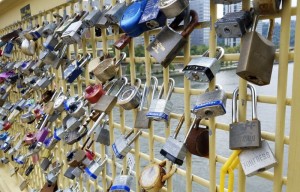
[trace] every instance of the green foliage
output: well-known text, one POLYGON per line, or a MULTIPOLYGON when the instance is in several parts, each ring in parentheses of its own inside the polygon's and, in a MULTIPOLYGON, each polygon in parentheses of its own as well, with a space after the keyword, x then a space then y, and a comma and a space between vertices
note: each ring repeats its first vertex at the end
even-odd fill
POLYGON ((144 45, 137 45, 135 48, 135 56, 140 57, 144 57, 145 56, 145 52, 144 45))
POLYGON ((208 46, 204 45, 200 45, 200 46, 193 45, 192 47, 191 45, 191 55, 201 55, 206 51, 208 50, 208 46))

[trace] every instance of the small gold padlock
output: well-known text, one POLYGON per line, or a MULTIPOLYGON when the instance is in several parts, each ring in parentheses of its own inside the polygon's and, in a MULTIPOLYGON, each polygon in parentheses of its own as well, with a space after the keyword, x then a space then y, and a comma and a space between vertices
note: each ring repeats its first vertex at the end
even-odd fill
POLYGON ((148 192, 159 192, 160 190, 163 186, 166 180, 170 178, 175 172, 177 168, 177 167, 173 165, 170 171, 167 174, 164 168, 166 165, 166 160, 165 160, 160 163, 159 164, 155 163, 149 165, 145 167, 143 171, 142 171, 139 179, 139 183, 141 186, 141 188, 148 192))

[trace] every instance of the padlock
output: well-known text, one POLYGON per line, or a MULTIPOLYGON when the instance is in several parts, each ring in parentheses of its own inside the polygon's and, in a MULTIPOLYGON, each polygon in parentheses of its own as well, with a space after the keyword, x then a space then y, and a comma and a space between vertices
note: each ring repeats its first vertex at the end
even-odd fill
POLYGON ((21 116, 20 118, 22 123, 25 123, 30 124, 34 122, 36 118, 34 114, 30 111, 22 115, 21 116))
POLYGON ((73 167, 68 167, 64 173, 64 177, 68 177, 66 178, 73 180, 75 179, 75 177, 72 173, 75 168, 73 167))
MULTIPOLYGON (((183 20, 182 16, 180 15, 168 26, 163 27, 162 29, 155 38, 149 45, 146 50, 149 51, 151 55, 155 58, 157 62, 161 63, 162 66, 166 68, 171 63, 178 53, 182 50, 184 46, 187 42, 187 38, 192 32, 198 23, 198 15, 195 10, 190 10, 189 14, 188 14, 191 19, 189 23, 180 35, 178 32, 174 31, 174 28, 178 27, 180 22, 183 20)), ((177 12, 173 10, 172 10, 172 12, 177 12)), ((177 0, 175 1, 179 1, 181 0, 177 0)))
POLYGON ((218 116, 223 115, 226 113, 226 106, 227 96, 225 92, 220 85, 216 85, 214 91, 207 92, 209 91, 207 88, 205 93, 199 95, 196 104, 193 108, 192 113, 194 113, 197 117, 202 119, 205 118, 210 118, 218 116))
POLYGON ((102 12, 95 6, 94 6, 92 11, 83 19, 83 25, 88 28, 91 28, 95 26, 98 21, 99 21, 101 16, 102 16, 102 12))
POLYGON ((108 119, 105 120, 105 121, 100 124, 98 128, 96 128, 95 134, 94 139, 95 137, 95 142, 99 142, 101 144, 108 146, 110 146, 110 133, 109 129, 107 129, 105 128, 108 123, 108 119))
POLYGON ((77 77, 78 77, 82 74, 83 70, 83 66, 87 64, 91 59, 91 54, 87 54, 78 61, 76 61, 69 65, 64 71, 63 76, 64 74, 64 79, 69 83, 71 83, 77 79, 77 77))
POLYGON ((81 13, 76 13, 70 18, 67 16, 61 25, 61 26, 56 29, 56 33, 60 36, 62 36, 63 33, 68 29, 71 24, 79 20, 86 12, 79 12, 81 13))
POLYGON ((89 101, 89 103, 93 104, 98 102, 97 101, 101 98, 100 97, 105 94, 105 90, 103 88, 101 84, 96 84, 98 85, 89 85, 85 90, 85 99, 89 101))
POLYGON ((187 149, 191 154, 196 155, 200 157, 208 157, 209 155, 209 130, 207 126, 206 127, 202 127, 199 125, 201 120, 201 119, 195 117, 194 121, 191 126, 192 126, 191 130, 187 136, 186 143, 186 147, 187 149))
POLYGON ((165 160, 158 164, 156 163, 152 163, 144 168, 140 175, 139 179, 139 183, 142 189, 143 189, 148 192, 159 192, 164 185, 166 180, 170 178, 175 172, 177 168, 175 167, 177 166, 172 166, 172 167, 168 173, 167 174, 164 168, 166 164, 166 160, 165 160))
POLYGON ((247 88, 249 88, 251 92, 252 102, 252 120, 247 120, 244 122, 238 122, 237 115, 237 101, 239 92, 239 88, 236 88, 233 93, 232 106, 232 124, 230 124, 229 133, 229 147, 231 150, 244 149, 258 148, 261 147, 261 127, 260 122, 257 118, 257 97, 255 88, 251 85, 247 83, 247 88))
POLYGON ((24 142, 26 145, 30 145, 34 143, 36 140, 36 136, 35 138, 36 134, 29 132, 30 133, 26 133, 24 137, 24 142))
MULTIPOLYGON (((134 128, 141 129, 149 129, 150 127, 150 119, 146 116, 148 112, 148 110, 145 110, 143 109, 145 101, 147 100, 147 96, 149 91, 149 89, 146 85, 146 83, 145 83, 142 95, 142 100, 137 113, 135 120, 134 128)), ((156 77, 155 76, 151 76, 151 81, 152 79, 153 83, 151 86, 152 92, 152 97, 151 102, 153 99, 153 97, 157 89, 158 85, 158 81, 156 77)))
POLYGON ((43 171, 47 171, 47 170, 51 164, 54 157, 54 156, 53 152, 49 157, 45 158, 44 157, 41 163, 40 162, 40 167, 43 171))
POLYGON ((159 0, 159 2, 158 6, 160 10, 164 13, 167 18, 173 18, 177 16, 185 10, 189 5, 189 1, 187 0, 159 0))
POLYGON ((224 49, 221 47, 217 47, 216 52, 217 50, 216 57, 217 58, 213 58, 209 57, 209 50, 206 51, 201 57, 197 58, 192 58, 192 59, 188 65, 184 67, 182 71, 187 79, 192 81, 196 81, 200 82, 207 83, 213 80, 219 71, 221 67, 221 60, 224 54, 224 49))
POLYGON ((164 92, 164 82, 161 87, 162 87, 160 91, 157 99, 153 99, 150 105, 148 113, 146 114, 147 118, 152 119, 150 120, 162 121, 160 120, 168 121, 169 119, 170 113, 172 109, 173 104, 170 100, 175 84, 175 80, 171 78, 169 78, 169 82, 168 87, 169 85, 168 92, 168 93, 165 99, 162 99, 162 96, 164 92))
POLYGON ((50 85, 53 80, 55 76, 55 74, 50 75, 52 76, 45 75, 32 86, 33 89, 35 90, 42 89, 42 90, 46 88, 50 85))
POLYGON ((116 24, 118 24, 120 21, 124 13, 127 8, 126 3, 127 2, 123 1, 121 2, 116 2, 116 4, 105 13, 104 14, 104 15, 107 19, 109 23, 116 24))
POLYGON ((107 155, 106 155, 104 159, 101 163, 99 162, 103 159, 100 158, 96 161, 92 161, 90 165, 85 168, 85 172, 91 179, 96 180, 98 176, 102 171, 103 170, 108 158, 107 155))
POLYGON ((119 105, 124 109, 127 110, 131 110, 136 108, 140 105, 142 98, 142 96, 139 90, 139 89, 141 85, 141 79, 137 78, 136 79, 134 85, 135 86, 125 86, 125 87, 120 95, 119 95, 117 103, 119 105))
POLYGON ((2 157, 1 159, 0 157, 0 161, 2 164, 6 164, 9 163, 9 159, 6 157, 2 157))
POLYGON ((164 13, 158 8, 159 0, 148 0, 145 8, 139 21, 139 26, 145 31, 151 30, 156 28, 163 27, 166 23, 166 17, 164 13))
POLYGON ((119 50, 121 50, 125 48, 131 41, 132 37, 131 37, 126 34, 124 34, 113 44, 114 48, 115 48, 119 50))
POLYGON ((260 15, 270 15, 275 14, 279 12, 280 4, 281 4, 281 0, 254 0, 253 3, 253 7, 256 13, 260 15))
POLYGON ((130 175, 118 175, 114 180, 112 185, 109 191, 112 192, 130 192, 130 188, 134 179, 134 177, 130 175))
POLYGON ((23 140, 19 140, 17 144, 15 144, 15 146, 11 148, 8 152, 9 155, 13 155, 20 149, 23 142, 23 140))
MULTIPOLYGON (((90 138, 90 136, 85 142, 81 148, 73 149, 75 150, 70 151, 66 154, 67 164, 72 167, 77 167, 82 165, 82 161, 86 158, 86 154, 84 150, 83 150, 87 144, 90 138)), ((90 144, 87 148, 87 149, 91 147, 91 145, 90 144)))
POLYGON ((27 180, 23 180, 19 185, 19 189, 22 191, 26 189, 28 186, 29 181, 27 180))
POLYGON ((254 29, 250 32, 245 34, 242 38, 243 44, 241 45, 239 63, 236 70, 236 74, 242 78, 250 82, 260 86, 269 84, 271 79, 272 72, 276 49, 274 44, 269 40, 264 37, 255 31, 258 22, 258 18, 256 18, 254 29))
POLYGON ((81 129, 79 128, 73 131, 68 132, 65 137, 64 140, 65 143, 69 145, 73 145, 75 143, 79 141, 86 135, 88 131, 87 128, 81 129))
POLYGON ((27 161, 27 155, 20 155, 16 157, 15 156, 14 161, 17 163, 23 165, 25 165, 27 161))
POLYGON ((0 95, 0 106, 3 106, 6 101, 7 101, 9 94, 9 92, 4 93, 6 94, 0 95))
POLYGON ((39 154, 36 153, 32 155, 32 163, 36 165, 39 161, 39 154))
POLYGON ((140 131, 138 131, 131 140, 127 139, 134 133, 134 130, 131 130, 128 134, 117 139, 115 141, 112 145, 112 148, 116 157, 120 159, 123 159, 126 155, 132 148, 132 146, 131 146, 134 141, 138 139, 138 137, 143 133, 140 131))
POLYGON ((3 132, 5 133, 1 133, 0 136, 0 141, 5 141, 9 135, 9 132, 3 132))
POLYGON ((142 15, 144 11, 145 7, 147 3, 147 0, 139 0, 134 2, 130 5, 128 7, 123 14, 123 15, 120 21, 120 27, 128 36, 132 37, 136 37, 142 34, 144 31, 141 25, 139 25, 139 22, 142 15))
POLYGON ((76 118, 70 115, 67 115, 63 120, 63 124, 66 132, 75 130, 76 128, 80 127, 81 123, 82 125, 82 121, 84 117, 84 116, 79 117, 81 118, 76 118))
POLYGON ((252 26, 254 18, 254 11, 250 10, 251 11, 246 11, 240 10, 242 11, 228 13, 225 15, 215 23, 215 29, 217 34, 219 38, 239 38, 243 36, 252 26))
POLYGON ((53 174, 53 172, 49 172, 46 176, 46 180, 48 184, 48 185, 52 185, 56 183, 58 179, 58 177, 60 173, 59 170, 58 172, 54 172, 53 174))
POLYGON ((31 156, 40 152, 42 148, 43 144, 42 142, 38 142, 38 141, 34 143, 28 147, 29 153, 26 154, 27 157, 31 156))
POLYGON ((214 3, 217 4, 222 4, 226 5, 235 4, 242 2, 242 0, 214 0, 214 3))
POLYGON ((54 107, 53 105, 54 110, 60 113, 64 111, 65 107, 64 109, 64 103, 67 101, 68 97, 64 94, 61 92, 58 96, 54 101, 54 107))
POLYGON ((12 57, 12 53, 14 46, 13 42, 12 41, 11 39, 10 41, 8 41, 3 51, 3 56, 11 58, 9 57, 12 57))
POLYGON ((48 36, 53 34, 54 33, 57 26, 56 22, 51 22, 46 25, 45 26, 42 32, 42 36, 45 38, 49 37, 48 36))
POLYGON ((36 134, 36 138, 38 142, 44 142, 47 137, 49 133, 49 129, 47 127, 43 127, 43 128, 39 130, 36 134))
POLYGON ((187 151, 186 142, 188 136, 192 128, 191 126, 183 142, 176 140, 178 134, 181 128, 185 118, 183 114, 182 116, 177 127, 173 136, 168 137, 163 147, 160 151, 160 154, 165 157, 169 160, 178 165, 182 165, 186 156, 187 151))
POLYGON ((54 51, 55 48, 59 42, 58 35, 54 34, 53 35, 49 35, 43 43, 43 47, 47 49, 48 50, 44 50, 41 54, 40 52, 39 59, 43 59, 44 58, 46 54, 48 54, 49 51, 54 51))
POLYGON ((85 115, 86 111, 85 107, 87 104, 86 100, 82 99, 84 98, 82 97, 80 98, 76 101, 70 104, 69 109, 67 110, 70 115, 75 118, 79 119, 83 117, 85 115))
POLYGON ((21 50, 25 55, 32 56, 35 54, 37 46, 35 42, 36 41, 24 39, 22 42, 21 46, 21 50))
POLYGON ((22 32, 22 28, 17 28, 19 29, 16 29, 6 34, 1 37, 1 41, 6 42, 12 39, 12 38, 19 37, 20 33, 22 32))
POLYGON ((56 129, 55 128, 52 138, 51 137, 47 143, 45 143, 45 142, 44 140, 45 147, 46 149, 51 150, 55 147, 57 143, 67 135, 67 133, 64 129, 63 127, 56 129))
POLYGON ((30 164, 29 166, 25 171, 25 175, 27 176, 31 175, 30 174, 34 169, 34 164, 30 164))
POLYGON ((114 78, 117 74, 119 70, 122 60, 125 60, 126 56, 126 52, 122 52, 118 61, 116 61, 116 58, 107 58, 103 60, 101 60, 105 57, 100 58, 98 57, 92 60, 89 65, 88 68, 89 72, 95 75, 96 78, 104 84, 105 82, 114 78))
POLYGON ((262 143, 260 148, 253 149, 247 150, 243 150, 239 155, 240 162, 246 176, 252 176, 260 172, 262 172, 271 168, 274 167, 277 162, 275 157, 267 141, 263 140, 260 142, 262 143))
POLYGON ((72 176, 73 174, 76 178, 80 178, 80 177, 83 172, 83 170, 81 168, 77 167, 75 167, 72 172, 72 176))
POLYGON ((105 5, 102 10, 102 13, 98 21, 95 25, 95 28, 105 28, 105 31, 107 27, 108 28, 110 24, 106 17, 105 18, 105 13, 110 9, 111 9, 112 6, 110 5, 105 5))
MULTIPOLYGON (((50 185, 46 182, 42 188, 39 192, 54 192, 58 190, 58 188, 57 183, 55 183, 51 185, 50 185)), ((37 192, 39 191, 35 191, 33 192, 37 192)))

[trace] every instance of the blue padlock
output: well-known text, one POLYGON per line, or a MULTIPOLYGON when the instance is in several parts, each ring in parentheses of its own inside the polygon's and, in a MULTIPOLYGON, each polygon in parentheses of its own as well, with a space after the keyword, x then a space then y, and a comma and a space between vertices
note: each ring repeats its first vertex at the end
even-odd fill
POLYGON ((145 31, 151 30, 156 28, 164 26, 166 23, 167 18, 166 17, 164 13, 158 8, 159 0, 148 0, 147 3, 147 4, 141 17, 139 22, 139 26, 141 26, 142 30, 145 31))
POLYGON ((82 67, 90 61, 92 57, 91 58, 91 54, 86 54, 85 56, 78 61, 75 61, 68 66, 64 71, 64 76, 65 80, 69 83, 71 83, 77 79, 75 78, 77 78, 81 75, 83 71, 82 67))
POLYGON ((142 27, 139 25, 138 24, 146 6, 147 2, 147 0, 140 0, 142 1, 137 1, 131 4, 125 11, 120 22, 120 26, 123 31, 131 37, 136 37, 143 33, 144 32, 142 27))
POLYGON ((4 50, 3 55, 7 57, 12 57, 12 53, 14 46, 13 41, 11 40, 9 41, 8 41, 6 45, 4 50))
POLYGON ((0 48, 4 46, 5 44, 6 46, 6 42, 5 42, 1 40, 0 41, 0 48))
POLYGON ((5 141, 9 134, 8 132, 3 132, 5 133, 0 134, 0 141, 5 141))

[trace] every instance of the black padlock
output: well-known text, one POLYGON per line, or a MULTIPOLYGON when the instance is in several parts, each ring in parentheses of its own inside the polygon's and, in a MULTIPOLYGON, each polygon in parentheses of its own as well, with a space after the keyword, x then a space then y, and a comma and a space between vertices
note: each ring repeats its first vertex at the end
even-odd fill
POLYGON ((34 169, 34 164, 30 164, 29 166, 25 171, 25 175, 27 176, 31 175, 30 174, 34 169))

